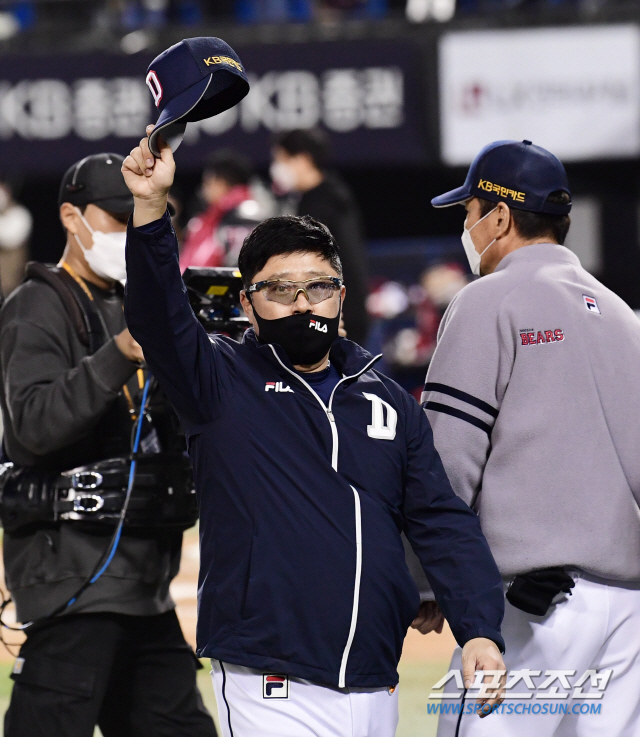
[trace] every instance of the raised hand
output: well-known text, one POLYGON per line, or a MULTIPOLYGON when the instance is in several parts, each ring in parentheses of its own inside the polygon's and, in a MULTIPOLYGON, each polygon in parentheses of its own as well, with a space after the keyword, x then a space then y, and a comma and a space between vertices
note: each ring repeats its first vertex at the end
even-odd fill
MULTIPOLYGON (((168 193, 173 181, 175 170, 175 164, 172 152, 169 146, 159 136, 158 143, 160 148, 161 158, 157 160, 150 151, 148 144, 148 138, 144 137, 137 148, 133 149, 123 163, 122 171, 125 182, 134 196, 134 207, 133 224, 135 228, 163 217, 166 210, 168 193)), ((154 126, 147 126, 148 135, 152 130, 154 126)))

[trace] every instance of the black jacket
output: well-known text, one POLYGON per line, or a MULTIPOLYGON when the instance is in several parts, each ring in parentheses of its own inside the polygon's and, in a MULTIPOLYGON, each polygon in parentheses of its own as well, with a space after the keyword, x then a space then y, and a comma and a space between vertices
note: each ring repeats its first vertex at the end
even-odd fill
MULTIPOLYGON (((126 383, 134 399, 140 394, 135 365, 126 359, 111 338, 91 356, 79 339, 59 295, 46 283, 32 279, 19 287, 8 299, 0 312, 0 400, 4 424, 4 449, 10 460, 19 465, 60 471, 127 452, 132 421, 122 387, 126 383)), ((76 523, 68 522, 27 533, 4 533, 3 545, 7 585, 17 605, 19 619, 24 622, 47 614, 70 597, 91 571, 108 544, 111 532, 91 533, 80 531, 76 523)), ((104 575, 69 609, 69 613, 106 611, 148 616, 166 611, 174 606, 168 591, 170 581, 178 572, 182 535, 178 532, 123 536, 115 558, 104 575)), ((89 285, 110 336, 125 329, 121 290, 107 292, 89 285)))

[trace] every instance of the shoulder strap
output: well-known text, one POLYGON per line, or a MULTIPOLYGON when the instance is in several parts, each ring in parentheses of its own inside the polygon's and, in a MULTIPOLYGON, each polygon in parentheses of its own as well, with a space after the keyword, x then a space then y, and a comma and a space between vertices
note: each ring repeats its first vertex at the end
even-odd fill
POLYGON ((28 262, 26 270, 26 279, 37 279, 46 283, 54 289, 61 299, 73 326, 82 344, 87 346, 90 354, 94 353, 100 348, 104 341, 104 332, 96 307, 70 274, 58 267, 37 262, 28 262))

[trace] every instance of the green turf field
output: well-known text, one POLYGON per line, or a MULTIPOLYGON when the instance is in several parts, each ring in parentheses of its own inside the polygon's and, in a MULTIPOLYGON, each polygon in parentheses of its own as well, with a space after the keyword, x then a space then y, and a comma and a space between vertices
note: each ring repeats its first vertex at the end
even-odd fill
MULTIPOLYGON (((426 698, 432 685, 448 670, 448 663, 437 664, 412 662, 400 665, 400 722, 396 737, 435 737, 437 717, 426 713, 426 698)), ((213 690, 208 672, 208 663, 204 660, 205 669, 199 673, 199 683, 205 703, 212 713, 217 725, 217 715, 213 690)), ((3 715, 7 707, 12 683, 9 677, 11 664, 0 664, 0 709, 3 715)), ((101 734, 97 729, 96 737, 101 734)), ((0 724, 0 736, 3 729, 0 724)))

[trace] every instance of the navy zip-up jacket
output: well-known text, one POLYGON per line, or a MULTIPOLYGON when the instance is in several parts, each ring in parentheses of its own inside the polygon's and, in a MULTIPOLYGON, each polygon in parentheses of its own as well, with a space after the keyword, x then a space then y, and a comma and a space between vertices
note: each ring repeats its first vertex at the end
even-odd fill
POLYGON ((266 671, 280 672, 330 686, 378 687, 395 685, 404 636, 419 607, 419 595, 405 563, 401 532, 405 532, 421 562, 438 601, 459 643, 486 636, 505 649, 499 630, 504 606, 502 581, 474 512, 453 492, 433 444, 431 428, 423 410, 402 388, 372 368, 376 360, 353 342, 338 338, 331 349, 331 360, 343 376, 326 406, 293 367, 280 346, 261 344, 250 329, 241 342, 207 334, 192 312, 180 274, 177 240, 167 215, 154 228, 134 229, 130 222, 127 238, 127 291, 125 313, 131 334, 141 344, 148 364, 182 420, 193 465, 200 512, 201 567, 199 580, 198 655, 266 671))

